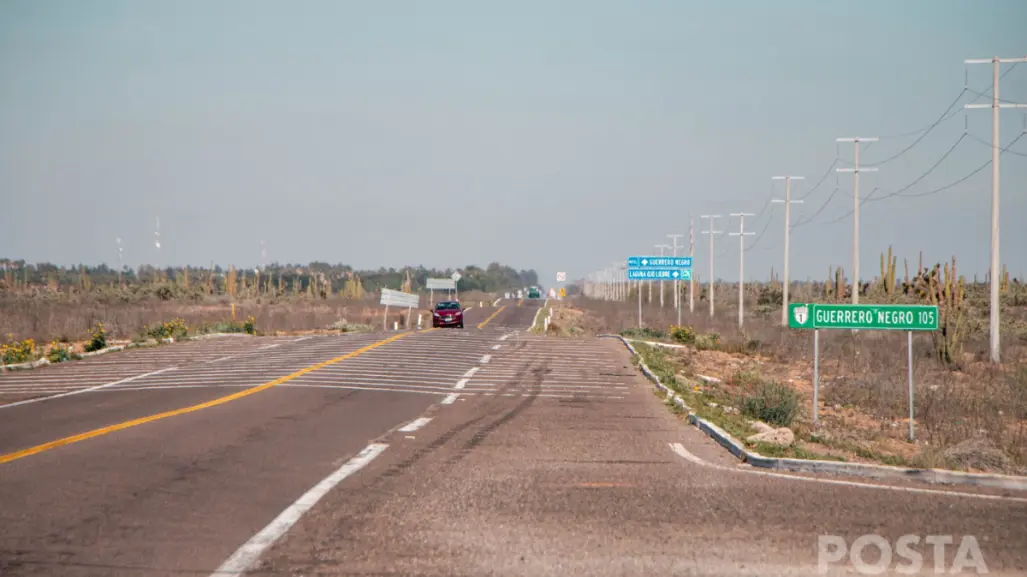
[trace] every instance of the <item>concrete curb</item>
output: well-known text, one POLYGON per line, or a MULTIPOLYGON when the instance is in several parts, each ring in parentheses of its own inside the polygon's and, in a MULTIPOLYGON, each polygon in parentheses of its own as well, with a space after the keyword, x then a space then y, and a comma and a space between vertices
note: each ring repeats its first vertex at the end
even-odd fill
POLYGON ((208 333, 210 334, 199 335, 188 337, 182 340, 205 340, 217 338, 234 337, 252 337, 252 335, 245 333, 208 333))
MULTIPOLYGON (((529 330, 531 332, 536 332, 535 328, 538 323, 539 316, 545 308, 547 302, 548 304, 548 300, 547 298, 542 307, 539 308, 533 320, 533 322, 529 330)), ((537 331, 540 332, 542 331, 537 331)))
MULTIPOLYGON (((681 345, 668 343, 664 343, 656 341, 649 341, 638 339, 630 339, 623 337, 619 337, 625 340, 633 342, 637 342, 645 344, 652 346, 659 346, 661 347, 678 349, 687 347, 687 345, 681 345)), ((612 336, 620 336, 618 335, 609 335, 612 336)), ((603 336, 608 336, 606 335, 600 335, 603 336)))
POLYGON ((51 364, 49 360, 44 357, 35 361, 23 363, 11 364, 5 364, 0 368, 0 372, 7 371, 29 370, 41 366, 51 364))
POLYGON ((689 422, 717 442, 740 460, 755 467, 793 472, 816 473, 897 480, 902 479, 928 484, 960 485, 1015 490, 1027 490, 1027 477, 994 474, 970 473, 938 469, 919 469, 869 464, 787 458, 772 458, 748 451, 743 444, 718 426, 701 418, 684 403, 683 399, 662 383, 645 364, 641 356, 628 340, 621 336, 604 334, 598 337, 619 339, 639 361, 643 373, 676 404, 687 411, 689 422))

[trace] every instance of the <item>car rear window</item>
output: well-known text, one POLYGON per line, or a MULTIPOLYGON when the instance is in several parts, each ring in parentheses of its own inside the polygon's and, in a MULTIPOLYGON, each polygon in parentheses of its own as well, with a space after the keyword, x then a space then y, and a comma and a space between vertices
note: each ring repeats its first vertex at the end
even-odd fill
POLYGON ((459 310, 459 303, 453 302, 443 302, 445 303, 440 303, 436 306, 436 310, 459 310))

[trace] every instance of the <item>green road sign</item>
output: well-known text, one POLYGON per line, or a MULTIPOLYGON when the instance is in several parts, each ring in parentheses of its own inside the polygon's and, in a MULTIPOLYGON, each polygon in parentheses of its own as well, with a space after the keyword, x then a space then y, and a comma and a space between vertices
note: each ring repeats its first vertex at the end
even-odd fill
POLYGON ((936 331, 939 327, 938 307, 930 305, 831 304, 801 303, 790 303, 789 308, 789 327, 796 329, 851 329, 874 330, 928 331, 936 331))

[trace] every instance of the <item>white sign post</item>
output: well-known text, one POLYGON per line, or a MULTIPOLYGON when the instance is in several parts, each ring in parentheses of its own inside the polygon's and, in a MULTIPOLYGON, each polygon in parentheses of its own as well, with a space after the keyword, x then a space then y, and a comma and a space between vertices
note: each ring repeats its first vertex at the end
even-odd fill
POLYGON ((385 288, 382 287, 380 303, 386 307, 383 322, 383 329, 387 331, 387 323, 389 306, 398 306, 408 308, 408 326, 412 308, 419 306, 419 297, 415 294, 406 293, 385 288))

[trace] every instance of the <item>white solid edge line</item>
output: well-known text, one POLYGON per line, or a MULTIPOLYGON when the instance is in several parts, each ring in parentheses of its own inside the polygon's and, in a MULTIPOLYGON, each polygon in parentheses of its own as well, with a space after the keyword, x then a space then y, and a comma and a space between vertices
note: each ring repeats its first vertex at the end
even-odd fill
POLYGON ((162 369, 122 379, 117 381, 80 389, 54 395, 25 400, 6 404, 0 404, 0 409, 5 409, 28 404, 61 398, 94 391, 137 380, 146 377, 170 371, 178 367, 168 367, 162 369))
POLYGON ((672 451, 685 459, 701 466, 727 471, 800 481, 819 483, 850 487, 884 490, 922 494, 939 495, 990 500, 1007 501, 1027 503, 1027 498, 997 495, 968 493, 964 492, 873 484, 850 481, 793 475, 775 472, 733 468, 709 463, 691 453, 680 443, 668 443, 672 451))
POLYGON ((458 394, 453 393, 455 394, 450 394, 445 397, 440 403, 446 405, 454 403, 458 397, 458 394))
POLYGON ((429 417, 421 417, 409 423, 398 430, 400 432, 412 432, 416 431, 424 426, 430 422, 433 419, 429 417))
POLYGON ((383 452, 389 445, 381 443, 372 443, 330 475, 309 490, 268 524, 265 528, 252 537, 219 567, 212 573, 211 577, 240 576, 257 561, 261 555, 281 537, 311 508, 326 494, 343 480, 364 467, 383 452))

